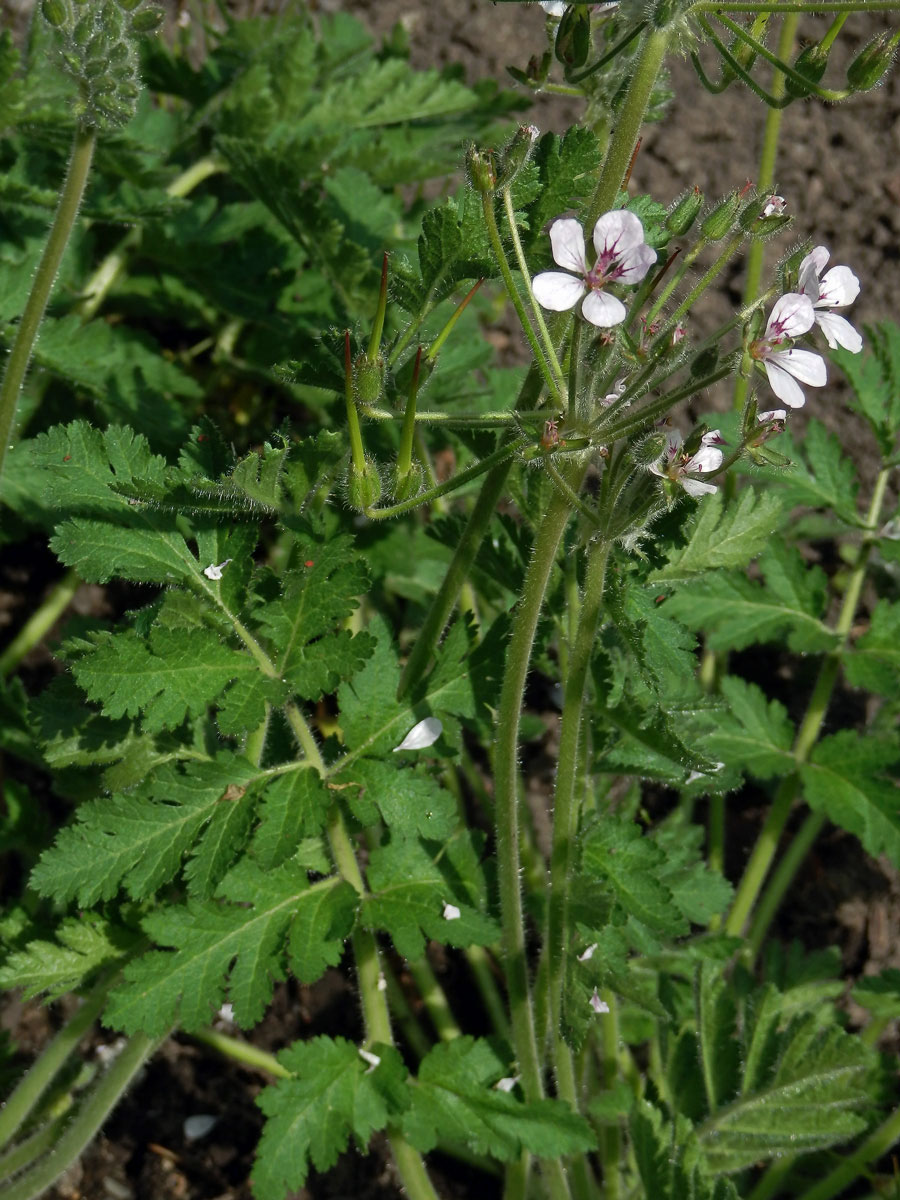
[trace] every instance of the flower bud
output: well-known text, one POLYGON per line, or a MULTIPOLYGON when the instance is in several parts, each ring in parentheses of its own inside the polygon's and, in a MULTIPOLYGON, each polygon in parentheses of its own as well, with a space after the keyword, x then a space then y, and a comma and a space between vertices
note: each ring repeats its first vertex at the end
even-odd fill
POLYGON ((532 125, 519 127, 516 133, 500 155, 497 173, 496 188, 507 188, 526 164, 530 156, 537 139, 540 135, 539 129, 532 125))
POLYGON ((131 12, 139 6, 142 0, 117 0, 119 7, 126 12, 131 12))
POLYGON ((702 191, 695 185, 691 191, 684 194, 678 199, 670 210, 665 223, 666 227, 672 235, 677 237, 684 236, 693 225, 702 207, 704 199, 702 191))
POLYGON ((489 193, 494 191, 496 186, 496 176, 490 155, 482 152, 473 145, 468 148, 466 156, 466 165, 469 181, 474 190, 480 193, 489 193))
POLYGON ((61 28, 67 23, 69 14, 65 0, 42 0, 41 10, 44 18, 51 27, 55 28, 61 28))
POLYGON ((585 64, 589 55, 591 46, 591 25, 590 12, 586 4, 575 4, 568 8, 561 19, 557 32, 555 44, 555 53, 558 60, 567 68, 578 68, 585 64))
POLYGON ((711 210, 704 219, 700 227, 701 236, 710 241, 716 241, 725 237, 733 228, 740 207, 741 197, 737 192, 732 192, 711 210))
POLYGON ((791 222, 792 218, 783 211, 785 202, 781 196, 768 195, 764 197, 756 197, 747 204, 739 215, 738 222, 741 229, 756 237, 769 236, 782 229, 791 222))
MULTIPOLYGON (((811 84, 817 85, 823 77, 828 61, 829 50, 817 43, 804 48, 793 63, 794 70, 809 80, 811 84)), ((795 98, 804 98, 810 94, 810 88, 788 77, 784 80, 787 94, 795 98)))
POLYGON ((354 393, 358 403, 368 405, 375 403, 382 394, 384 375, 384 361, 379 354, 375 359, 370 359, 367 354, 361 353, 356 359, 353 365, 353 371, 354 393))
POLYGON ((753 341, 759 338, 763 332, 765 319, 764 314, 761 308, 758 308, 752 313, 745 329, 745 341, 748 345, 753 341))
POLYGON ((165 13, 160 9, 151 7, 142 9, 134 14, 131 20, 131 28, 134 33, 145 34, 155 31, 162 23, 165 13))
POLYGON ((871 89, 879 83, 890 67, 894 57, 896 36, 886 32, 873 38, 853 61, 847 71, 847 83, 854 91, 863 91, 871 89))
POLYGON ((667 444, 667 437, 665 433, 659 432, 654 432, 634 444, 631 448, 631 453, 636 466, 640 468, 648 469, 657 464, 665 452, 667 444))
POLYGON ((381 496, 382 486, 380 475, 376 466, 367 458, 363 470, 358 472, 351 463, 346 482, 348 502, 352 508, 363 512, 377 504, 381 496))
POLYGON ((656 29, 662 30, 671 26, 680 14, 684 6, 681 0, 656 0, 650 15, 650 21, 656 29))

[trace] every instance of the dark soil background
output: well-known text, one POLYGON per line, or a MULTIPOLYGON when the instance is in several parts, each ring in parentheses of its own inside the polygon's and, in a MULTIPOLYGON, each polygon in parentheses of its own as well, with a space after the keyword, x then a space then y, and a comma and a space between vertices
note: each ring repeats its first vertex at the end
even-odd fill
MULTIPOLYGON (((268 1080, 261 1073, 218 1058, 212 1051, 183 1037, 166 1043, 83 1158, 49 1194, 50 1200, 250 1200, 248 1176, 262 1121, 253 1099, 268 1080), (189 1142, 184 1131, 185 1117, 208 1113, 218 1121, 205 1137, 189 1142)), ((785 112, 777 191, 786 197, 796 223, 783 243, 771 247, 771 263, 786 247, 806 238, 829 247, 836 263, 847 263, 859 276, 863 289, 851 316, 856 325, 896 316, 900 227, 900 72, 895 71, 881 88, 839 106, 797 102, 785 112)), ((808 947, 839 946, 848 980, 900 964, 900 885, 893 870, 865 858, 855 841, 836 832, 822 837, 784 908, 777 934, 785 940, 797 937, 808 947)), ((675 99, 663 124, 648 128, 631 186, 666 203, 695 183, 712 199, 755 178, 765 111, 739 84, 717 97, 704 92, 687 58, 672 64, 675 99)), ((361 17, 378 37, 402 21, 410 37, 413 63, 423 67, 459 62, 470 81, 487 76, 515 86, 504 71, 507 64, 522 66, 543 46, 544 17, 538 6, 477 0, 318 0, 320 9, 344 9, 361 17)), ((348 973, 333 971, 314 987, 281 986, 266 1021, 252 1034, 253 1044, 274 1052, 297 1038, 325 1033, 355 1037, 360 1031, 359 1014, 348 973)), ((349 1153, 332 1172, 313 1176, 293 1200, 394 1200, 401 1193, 382 1143, 376 1139, 366 1153, 349 1153)), ((27 1064, 65 1017, 65 1006, 23 1005, 8 997, 0 1019, 27 1064)), ((840 435, 866 480, 874 475, 870 437, 843 407, 837 381, 810 397, 805 411, 821 418, 840 435)), ((830 80, 840 87, 846 63, 887 20, 873 13, 849 19, 833 52, 830 80)), ((445 1200, 500 1195, 460 1164, 435 1157, 434 1179, 445 1200)), ((540 95, 527 117, 542 130, 562 131, 580 115, 570 99, 540 95)), ((765 814, 761 804, 730 816, 729 836, 736 871, 765 814)), ((743 280, 739 261, 698 319, 710 321, 739 301, 743 280)), ((8 0, 3 19, 19 24, 28 0, 8 0)), ((799 684, 783 674, 771 690, 783 695, 799 684)), ((496 335, 515 356, 517 335, 509 329, 496 335)), ((454 1000, 465 993, 466 980, 447 982, 454 1000)), ((802 27, 801 35, 824 30, 824 20, 802 27)), ((708 397, 711 407, 728 405, 725 395, 708 397)), ((435 968, 452 973, 455 963, 440 961, 435 968)), ((101 1034, 88 1054, 103 1053, 101 1034)))

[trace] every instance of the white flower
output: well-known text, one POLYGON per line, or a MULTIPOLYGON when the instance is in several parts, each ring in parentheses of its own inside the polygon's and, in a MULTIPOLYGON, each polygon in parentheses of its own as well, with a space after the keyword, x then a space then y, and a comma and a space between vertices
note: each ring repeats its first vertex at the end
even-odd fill
POLYGON ((679 484, 689 495, 696 497, 717 491, 717 486, 691 477, 693 475, 714 473, 721 467, 724 453, 717 447, 723 443, 718 430, 711 431, 703 435, 700 447, 693 456, 683 451, 683 439, 679 430, 672 430, 668 433, 665 450, 660 462, 650 467, 651 472, 679 484))
POLYGON ((224 568, 233 560, 227 559, 218 565, 212 564, 203 569, 203 573, 208 579, 216 581, 222 578, 224 568))
POLYGON ((587 291, 581 311, 586 320, 598 327, 613 327, 626 319, 626 309, 622 302, 604 289, 611 283, 634 285, 640 282, 657 258, 656 251, 644 242, 644 232, 639 218, 628 210, 618 209, 601 216, 596 223, 593 232, 593 242, 597 257, 593 267, 588 267, 584 235, 580 224, 570 217, 554 220, 549 232, 554 262, 574 274, 546 272, 537 275, 533 281, 534 296, 542 306, 552 311, 565 311, 574 307, 587 291))
POLYGON ((857 298, 860 289, 859 280, 847 266, 834 266, 820 279, 821 274, 827 264, 830 254, 825 246, 817 246, 802 260, 799 270, 799 289, 813 304, 815 321, 821 328, 828 344, 833 349, 840 346, 853 353, 859 353, 862 348, 862 339, 859 333, 846 319, 826 310, 850 305, 857 298))
POLYGON ((805 402, 805 395, 797 380, 809 386, 822 387, 827 381, 826 365, 822 357, 812 352, 792 347, 781 349, 784 341, 802 336, 811 329, 816 319, 812 303, 807 295, 788 293, 780 298, 772 309, 763 338, 751 343, 749 350, 752 357, 763 364, 771 387, 779 399, 792 408, 802 407, 805 402))
POLYGON ((777 195, 770 195, 766 200, 760 215, 764 218, 783 215, 786 207, 786 201, 784 197, 777 195))
POLYGON ((597 988, 595 988, 589 1002, 591 1007, 596 1014, 610 1013, 609 1005, 601 999, 597 988))
POLYGON ((443 728, 442 723, 438 718, 429 717, 422 720, 411 729, 401 743, 395 747, 393 752, 422 749, 430 746, 440 737, 443 728))
POLYGON ((461 910, 456 906, 447 902, 445 902, 443 906, 443 913, 442 913, 444 920, 449 921, 460 919, 461 915, 461 910))

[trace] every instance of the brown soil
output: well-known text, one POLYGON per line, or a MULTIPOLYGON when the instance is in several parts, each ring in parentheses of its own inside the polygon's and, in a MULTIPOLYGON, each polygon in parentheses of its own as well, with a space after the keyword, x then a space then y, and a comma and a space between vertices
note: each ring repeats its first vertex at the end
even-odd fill
MULTIPOLYGON (((253 1100, 266 1080, 257 1072, 220 1059, 204 1047, 180 1037, 167 1042, 84 1157, 48 1195, 49 1200, 250 1200, 248 1177, 262 1120, 253 1100), (186 1116, 211 1113, 218 1122, 204 1138, 188 1143, 182 1127, 186 1116)), ((808 237, 831 248, 835 261, 853 266, 863 287, 852 317, 858 325, 893 315, 900 241, 900 72, 895 71, 883 88, 836 107, 800 102, 786 110, 778 186, 796 220, 788 239, 772 249, 771 261, 792 242, 808 237)), ((765 112, 737 85, 718 97, 702 91, 687 58, 672 66, 675 100, 665 123, 648 129, 632 183, 665 203, 695 183, 712 199, 754 177, 765 112)), ((867 860, 853 840, 836 832, 822 839, 789 900, 778 933, 809 945, 840 945, 849 977, 900 965, 897 932, 900 919, 900 880, 886 865, 867 860)), ((486 76, 506 81, 505 65, 523 65, 542 43, 543 17, 537 6, 472 0, 319 0, 320 9, 344 8, 363 17, 378 36, 401 20, 410 33, 413 61, 421 66, 461 63, 470 79, 486 76)), ((302 1036, 325 1032, 355 1036, 359 1014, 346 976, 334 971, 313 988, 280 987, 269 1015, 252 1036, 253 1044, 273 1052, 302 1036)), ((382 1142, 375 1138, 367 1154, 348 1153, 332 1171, 314 1175, 294 1200, 393 1200, 401 1193, 382 1142)), ((2 1017, 26 1063, 64 1018, 60 1006, 22 1005, 8 998, 2 1017)), ((871 453, 867 434, 840 404, 840 389, 829 387, 806 408, 836 429, 864 470, 871 453)), ((445 1199, 500 1195, 460 1164, 441 1159, 435 1162, 435 1183, 445 1199)), ((833 57, 839 69, 885 21, 875 14, 849 19, 833 57)), ((540 95, 529 117, 542 129, 564 130, 578 115, 570 100, 540 95)), ((742 277, 737 263, 701 320, 710 320, 739 300, 742 277)), ((759 825, 746 829, 748 843, 759 825)))

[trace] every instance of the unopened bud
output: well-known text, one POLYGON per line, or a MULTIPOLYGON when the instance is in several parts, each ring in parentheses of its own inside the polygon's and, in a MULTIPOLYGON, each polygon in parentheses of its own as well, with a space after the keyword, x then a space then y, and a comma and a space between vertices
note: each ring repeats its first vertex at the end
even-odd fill
POLYGON ((527 162, 540 132, 536 125, 520 126, 513 138, 501 153, 498 167, 496 184, 497 188, 504 188, 509 186, 527 162))
POLYGON ((118 5, 123 11, 130 12, 137 8, 143 0, 117 0, 118 5))
POLYGON ((347 478, 347 498, 351 507, 359 511, 364 511, 376 505, 381 497, 382 487, 381 479, 377 468, 370 460, 366 459, 363 470, 358 472, 351 463, 347 478))
MULTIPOLYGON (((823 77, 828 61, 829 50, 817 43, 803 49, 794 62, 794 70, 808 80, 811 85, 817 85, 823 77)), ((785 87, 787 94, 795 98, 804 98, 810 94, 811 88, 787 76, 785 83, 785 87)))
POLYGON ((481 193, 488 193, 494 191, 496 186, 496 177, 493 165, 489 155, 471 146, 466 154, 466 166, 470 183, 474 190, 481 193))
POLYGON ((670 27, 680 14, 684 6, 681 0, 656 0, 651 13, 650 20, 655 29, 662 30, 670 27))
POLYGON ((561 19, 555 41, 555 53, 558 60, 567 68, 578 68, 585 64, 590 53, 591 43, 591 23, 590 12, 587 6, 583 4, 569 6, 561 19))
POLYGON ((363 353, 358 356, 353 365, 354 394, 358 402, 365 405, 373 404, 379 399, 382 393, 384 374, 384 360, 379 356, 374 359, 370 359, 367 354, 363 353))
POLYGON ((66 24, 68 19, 68 8, 64 0, 42 0, 41 10, 44 18, 48 24, 55 28, 60 28, 66 24))
POLYGON ((418 495, 422 487, 422 469, 419 463, 413 462, 406 474, 401 474, 395 466, 392 483, 392 490, 395 501, 402 502, 418 495))
POLYGON ((161 25, 164 15, 162 9, 152 8, 144 8, 134 14, 131 20, 131 28, 133 32, 141 34, 151 33, 161 25))
POLYGON ((701 235, 709 241, 716 241, 725 237, 733 228, 740 207, 741 197, 737 192, 733 192, 715 206, 704 219, 700 228, 701 235))
POLYGON ((662 457, 666 449, 668 439, 665 433, 654 432, 636 443, 632 448, 632 456, 637 467, 648 469, 657 464, 662 457))
POLYGON ((692 190, 686 193, 675 202, 666 219, 665 225, 672 235, 677 237, 684 236, 693 225, 702 207, 704 199, 702 191, 695 185, 692 190))
POLYGON ((891 66, 895 52, 896 36, 886 32, 873 38, 853 61, 847 71, 847 83, 854 91, 864 91, 873 88, 880 82, 891 66))
POLYGON ((761 308, 757 308, 751 315, 747 324, 745 331, 745 341, 749 344, 760 337, 763 331, 765 318, 761 308))

